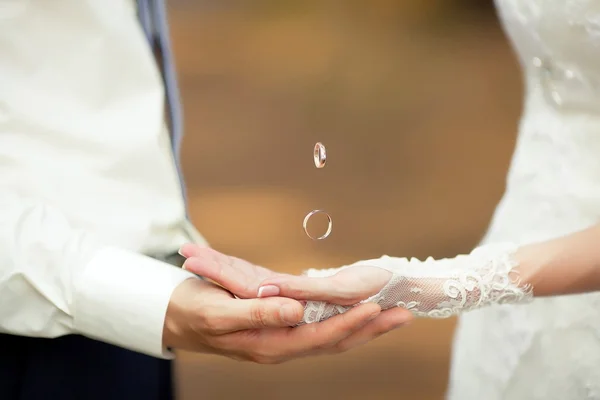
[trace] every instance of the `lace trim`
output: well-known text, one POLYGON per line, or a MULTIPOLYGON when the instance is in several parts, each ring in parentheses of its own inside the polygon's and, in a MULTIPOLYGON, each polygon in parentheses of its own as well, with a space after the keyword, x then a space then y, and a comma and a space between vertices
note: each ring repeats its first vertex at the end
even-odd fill
MULTIPOLYGON (((518 265, 513 256, 517 246, 510 244, 486 246, 475 249, 470 255, 462 255, 452 259, 435 260, 431 258, 424 261, 414 259, 383 257, 376 260, 364 261, 337 269, 307 271, 308 276, 318 277, 331 276, 343 269, 364 266, 376 266, 394 273, 386 286, 377 294, 361 302, 373 302, 379 304, 384 309, 395 307, 402 307, 411 311, 416 317, 439 318, 447 318, 471 310, 496 304, 514 304, 528 302, 532 297, 532 286, 522 284, 517 269, 518 265)), ((318 322, 347 311, 354 306, 342 306, 320 302, 309 301, 305 307, 304 323, 318 322)))

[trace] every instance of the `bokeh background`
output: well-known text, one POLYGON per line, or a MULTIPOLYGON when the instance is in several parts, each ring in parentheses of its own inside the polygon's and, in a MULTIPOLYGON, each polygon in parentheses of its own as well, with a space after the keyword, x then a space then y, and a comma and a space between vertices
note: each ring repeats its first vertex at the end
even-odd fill
MULTIPOLYGON (((503 190, 521 106, 520 71, 489 0, 310 0, 298 1, 170 0, 172 33, 183 93, 187 134, 184 147, 184 171, 188 182, 192 220, 215 248, 276 270, 299 273, 310 267, 332 267, 380 255, 445 257, 468 251, 480 241, 503 190), (303 234, 302 217, 312 209, 326 209, 334 219, 334 233, 326 240, 314 243, 303 234), (328 165, 319 171, 313 166, 312 151, 316 141, 325 143, 328 153, 328 165)), ((434 321, 422 320, 342 356, 300 360, 277 366, 262 366, 182 353, 176 366, 179 399, 312 399, 443 399, 448 373, 454 320, 434 321)))

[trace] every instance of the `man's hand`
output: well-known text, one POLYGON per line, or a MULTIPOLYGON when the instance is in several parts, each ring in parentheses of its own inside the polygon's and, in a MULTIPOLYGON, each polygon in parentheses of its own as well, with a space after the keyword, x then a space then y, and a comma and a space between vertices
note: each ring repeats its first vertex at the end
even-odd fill
POLYGON ((174 291, 167 312, 162 343, 167 347, 211 354, 218 354, 238 360, 269 364, 279 363, 295 358, 313 355, 340 353, 367 342, 388 331, 396 328, 405 322, 407 315, 401 312, 382 314, 379 306, 374 304, 366 304, 321 323, 310 324, 294 328, 290 327, 301 321, 303 313, 303 305, 292 299, 274 297, 262 299, 235 299, 225 290, 213 284, 198 279, 190 279, 185 281, 174 291))
POLYGON ((260 285, 264 280, 286 278, 294 275, 280 274, 237 258, 228 256, 211 249, 192 245, 184 245, 180 252, 187 259, 183 267, 189 271, 209 279, 222 287, 196 280, 183 283, 173 296, 165 325, 165 345, 189 350, 220 354, 240 360, 249 360, 262 363, 277 363, 301 356, 340 353, 368 342, 412 320, 412 314, 407 310, 396 308, 383 312, 377 304, 364 304, 324 322, 293 327, 303 319, 304 305, 290 298, 274 297, 277 293, 269 292, 268 288, 260 293, 265 298, 257 299, 260 285), (285 309, 290 312, 287 317, 282 314, 285 309), (235 300, 231 293, 240 298, 235 300))

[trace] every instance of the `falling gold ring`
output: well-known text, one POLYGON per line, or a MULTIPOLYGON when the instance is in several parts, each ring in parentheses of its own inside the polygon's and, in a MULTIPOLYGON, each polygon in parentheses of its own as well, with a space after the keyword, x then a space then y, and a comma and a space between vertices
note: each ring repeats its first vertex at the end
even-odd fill
POLYGON ((307 236, 313 240, 322 240, 326 238, 331 234, 332 230, 332 219, 330 215, 326 212, 322 210, 313 210, 306 215, 303 222, 303 227, 305 232, 307 236), (328 227, 325 233, 319 237, 315 237, 311 235, 308 231, 307 225, 309 220, 316 214, 323 214, 327 217, 328 223, 328 227))
POLYGON ((314 147, 314 161, 316 168, 321 168, 325 167, 327 155, 326 157, 326 151, 325 147, 322 143, 318 142, 317 142, 314 147))

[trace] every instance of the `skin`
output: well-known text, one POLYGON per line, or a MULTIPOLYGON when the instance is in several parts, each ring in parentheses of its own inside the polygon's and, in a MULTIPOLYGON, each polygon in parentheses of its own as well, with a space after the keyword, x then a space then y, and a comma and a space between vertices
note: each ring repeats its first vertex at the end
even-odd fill
MULTIPOLYGON (((517 250, 513 257, 517 265, 515 270, 520 278, 521 284, 532 287, 534 296, 539 297, 578 294, 600 291, 600 225, 595 225, 586 229, 549 240, 524 245, 517 250)), ((390 279, 391 273, 378 268, 366 266, 357 266, 342 271, 333 276, 324 278, 312 278, 288 275, 272 276, 265 279, 259 286, 269 288, 261 290, 261 294, 275 295, 306 300, 325 301, 337 304, 354 304, 380 291, 390 279)))
MULTIPOLYGON (((388 282, 392 275, 389 271, 363 264, 359 264, 343 270, 332 276, 320 278, 275 273, 260 267, 251 266, 248 262, 227 256, 210 249, 188 247, 185 253, 189 257, 186 264, 188 269, 213 280, 236 293, 239 297, 250 298, 289 298, 304 301, 322 301, 343 305, 353 305, 379 292, 388 282)), ((535 297, 566 295, 600 291, 600 223, 583 230, 549 240, 524 245, 517 250, 513 257, 517 265, 515 271, 521 279, 521 284, 531 287, 535 297)), ((397 318, 407 322, 412 318, 407 315, 399 314, 397 318)), ((394 308, 381 313, 383 319, 389 312, 400 308, 394 308)), ((354 307, 353 312, 360 307, 354 307)))
POLYGON ((197 279, 189 279, 178 286, 172 295, 164 325, 163 340, 165 347, 209 354, 216 354, 242 361, 249 361, 264 364, 276 364, 302 357, 342 353, 368 342, 410 321, 413 317, 407 310, 395 309, 382 312, 379 306, 374 304, 365 304, 321 323, 292 327, 302 320, 304 306, 301 302, 293 299, 275 296, 266 298, 255 298, 259 284, 266 279, 285 276, 234 257, 227 256, 208 248, 203 248, 193 245, 185 245, 180 253, 188 259, 183 267, 213 282, 197 279))

